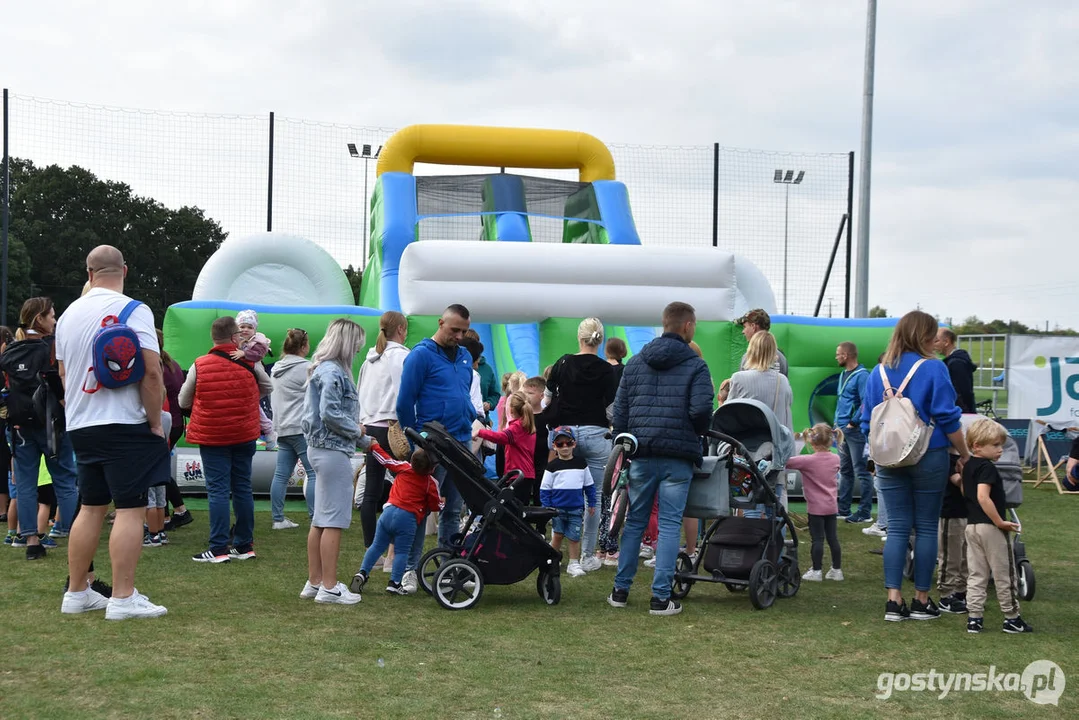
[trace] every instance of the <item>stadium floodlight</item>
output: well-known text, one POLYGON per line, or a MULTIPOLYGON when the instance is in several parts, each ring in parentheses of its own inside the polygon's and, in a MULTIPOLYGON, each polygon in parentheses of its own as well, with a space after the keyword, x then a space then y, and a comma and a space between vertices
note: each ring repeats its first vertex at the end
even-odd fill
POLYGON ((789 254, 789 191, 791 185, 800 185, 806 174, 804 170, 790 170, 776 169, 774 173, 773 182, 784 186, 785 192, 783 261, 783 314, 788 313, 788 286, 789 254))
POLYGON ((352 158, 364 160, 364 183, 363 206, 363 234, 361 270, 365 267, 367 258, 367 246, 369 231, 367 224, 367 211, 369 203, 368 191, 369 161, 379 158, 383 146, 379 145, 372 155, 372 144, 362 144, 359 150, 355 143, 347 143, 349 153, 352 158))
POLYGON ((347 146, 351 157, 356 158, 360 157, 357 147, 355 143, 348 143, 347 146))

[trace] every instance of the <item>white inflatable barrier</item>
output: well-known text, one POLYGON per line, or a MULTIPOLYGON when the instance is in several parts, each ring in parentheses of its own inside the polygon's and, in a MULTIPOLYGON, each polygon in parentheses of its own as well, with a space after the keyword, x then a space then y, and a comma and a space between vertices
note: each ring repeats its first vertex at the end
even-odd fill
POLYGON ((469 308, 474 322, 531 323, 554 317, 597 316, 607 323, 626 325, 656 325, 666 304, 676 300, 694 305, 699 321, 733 321, 754 307, 775 313, 775 295, 760 270, 745 258, 715 249, 663 248, 640 246, 493 242, 473 243, 427 240, 409 244, 402 257, 399 276, 401 310, 407 314, 439 315, 450 297, 469 308))
MULTIPOLYGON (((197 447, 176 447, 171 458, 173 474, 181 491, 187 493, 206 493, 205 478, 202 460, 197 447)), ((268 495, 273 477, 276 469, 277 451, 258 450, 254 454, 252 468, 252 492, 257 495, 268 495)), ((288 481, 287 496, 296 499, 303 498, 304 472, 298 462, 288 481)), ((364 465, 364 455, 356 453, 351 460, 354 473, 364 465)))

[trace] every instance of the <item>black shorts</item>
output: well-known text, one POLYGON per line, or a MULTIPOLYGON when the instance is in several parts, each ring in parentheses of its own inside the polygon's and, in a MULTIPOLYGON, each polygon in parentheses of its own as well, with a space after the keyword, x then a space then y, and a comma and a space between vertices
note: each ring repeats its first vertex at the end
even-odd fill
POLYGON ((113 501, 117 509, 145 508, 147 501, 147 491, 149 487, 168 483, 170 476, 170 454, 167 441, 151 432, 147 422, 139 425, 115 424, 88 427, 70 431, 69 435, 76 455, 80 502, 88 506, 104 506, 113 501))

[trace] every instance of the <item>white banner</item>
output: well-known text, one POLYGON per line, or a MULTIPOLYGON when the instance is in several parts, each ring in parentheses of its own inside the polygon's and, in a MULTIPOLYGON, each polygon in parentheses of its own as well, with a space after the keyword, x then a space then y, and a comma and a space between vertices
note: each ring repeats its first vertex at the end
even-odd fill
POLYGON ((1079 337, 1059 336, 1033 336, 1011 335, 1009 341, 1007 378, 1008 396, 1008 417, 1038 419, 1055 424, 1076 424, 1079 419, 1079 337))

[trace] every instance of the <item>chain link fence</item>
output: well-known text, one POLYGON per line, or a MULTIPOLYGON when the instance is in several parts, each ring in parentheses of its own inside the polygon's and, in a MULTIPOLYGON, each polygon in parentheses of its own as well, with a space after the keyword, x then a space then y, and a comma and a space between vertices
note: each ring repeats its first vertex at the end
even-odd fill
MULTIPOLYGON (((375 181, 374 153, 394 133, 394 129, 317 122, 298 118, 150 111, 76 103, 11 94, 7 138, 10 155, 39 165, 81 166, 102 179, 127 183, 136 194, 153 198, 169 207, 194 206, 202 209, 233 237, 268 230, 299 234, 318 243, 344 266, 362 267, 366 238, 365 208, 375 181), (348 143, 356 144, 360 157, 350 154, 348 143), (363 157, 362 146, 371 145, 371 158, 363 157)), ((619 180, 626 183, 637 228, 645 245, 680 247, 716 247, 745 256, 759 266, 774 288, 779 308, 793 314, 813 314, 842 217, 849 211, 852 164, 851 153, 787 153, 729 148, 718 145, 682 146, 610 144, 619 180)), ((824 292, 821 315, 843 316, 848 270, 842 245, 824 292)), ((499 168, 465 168, 416 164, 416 175, 498 172, 499 168)), ((505 168, 509 172, 576 181, 576 172, 505 168)))

